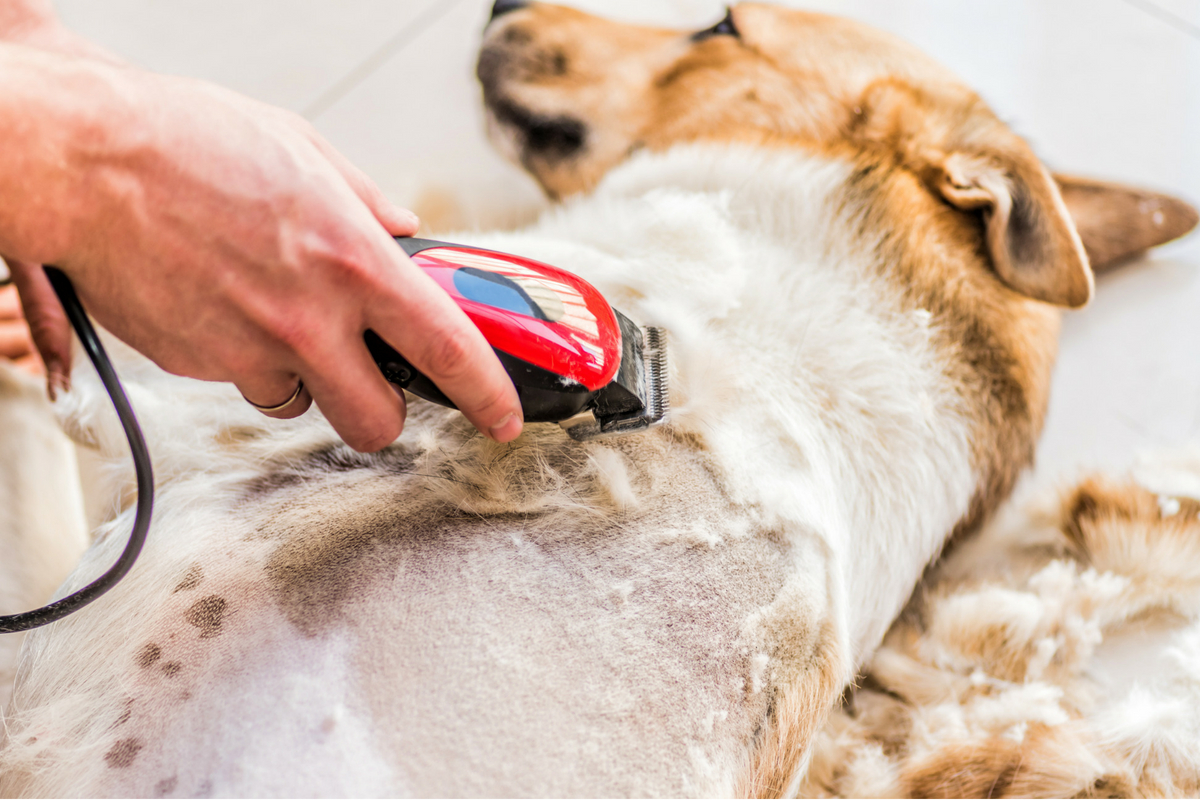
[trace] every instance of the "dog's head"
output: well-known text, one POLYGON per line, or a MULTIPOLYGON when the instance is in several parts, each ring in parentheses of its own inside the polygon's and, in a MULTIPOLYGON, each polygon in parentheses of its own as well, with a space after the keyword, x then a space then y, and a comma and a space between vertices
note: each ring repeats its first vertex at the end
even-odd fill
POLYGON ((957 111, 976 100, 936 63, 900 40, 853 21, 759 4, 738 4, 715 26, 696 32, 636 27, 602 19, 563 6, 503 1, 489 28, 477 66, 495 134, 552 194, 562 196, 588 188, 632 151, 692 141, 785 141, 827 146, 844 140, 867 120, 882 99, 870 91, 882 86, 907 86, 915 93, 934 93, 957 111))
MULTIPOLYGON (((950 72, 903 41, 854 21, 755 3, 737 4, 716 26, 700 31, 665 30, 616 23, 556 5, 500 0, 478 62, 493 140, 535 177, 553 198, 589 190, 613 167, 640 149, 661 150, 686 142, 714 142, 802 148, 867 164, 876 161, 911 172, 930 194, 982 222, 992 269, 1007 286, 1028 297, 1068 307, 1082 307, 1091 297, 1093 281, 1084 247, 1055 181, 1026 145, 950 72)), ((1152 233, 1162 242, 1183 232, 1159 226, 1152 233)), ((1130 242, 1133 252, 1157 242, 1130 242)), ((1185 231, 1195 220, 1181 219, 1185 231)))

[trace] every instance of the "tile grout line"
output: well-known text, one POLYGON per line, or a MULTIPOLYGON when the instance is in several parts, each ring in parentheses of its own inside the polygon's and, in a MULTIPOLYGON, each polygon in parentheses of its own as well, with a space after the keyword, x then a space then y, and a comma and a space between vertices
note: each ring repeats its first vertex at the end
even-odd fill
POLYGON ((1182 17, 1147 0, 1122 0, 1127 4, 1134 7, 1189 36, 1200 40, 1200 26, 1194 24, 1182 17))
POLYGON ((434 0, 416 19, 404 27, 324 92, 301 112, 302 116, 311 122, 328 110, 368 77, 385 64, 392 56, 460 4, 462 0, 434 0))

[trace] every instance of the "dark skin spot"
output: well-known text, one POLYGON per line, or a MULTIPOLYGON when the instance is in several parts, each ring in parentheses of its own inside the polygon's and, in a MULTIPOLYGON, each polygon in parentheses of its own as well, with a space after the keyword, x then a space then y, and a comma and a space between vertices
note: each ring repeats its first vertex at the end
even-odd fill
POLYGON ((193 604, 185 613, 185 618, 188 623, 200 629, 200 638, 212 638, 220 635, 224 616, 227 610, 227 601, 222 597, 215 595, 209 595, 193 604))
POLYGON ((415 453, 402 446, 393 446, 377 453, 359 454, 342 443, 322 448, 295 462, 275 464, 267 474, 257 477, 246 485, 245 493, 248 498, 257 498, 322 478, 332 473, 344 473, 359 470, 373 470, 389 474, 403 474, 411 472, 415 461, 415 453))
POLYGON ((393 538, 397 534, 391 523, 375 520, 357 520, 351 525, 332 525, 329 529, 308 531, 281 544, 266 566, 267 576, 290 621, 307 636, 315 636, 322 627, 337 617, 343 601, 351 593, 355 565, 379 542, 393 538))
POLYGON ((203 578, 203 568, 198 564, 193 564, 189 568, 180 581, 173 590, 173 593, 190 590, 195 588, 199 585, 203 578))
POLYGON ((104 758, 110 768, 121 769, 129 767, 133 762, 143 745, 138 739, 128 738, 119 741, 105 754, 104 758))
POLYGON ((148 643, 142 649, 137 656, 136 661, 140 667, 146 668, 158 661, 162 654, 161 648, 156 643, 148 643))
POLYGON ((126 701, 126 707, 111 727, 113 728, 118 727, 128 722, 132 714, 133 699, 131 698, 126 701))
MULTIPOLYGON (((291 522, 286 512, 269 517, 259 528, 259 535, 280 541, 264 570, 274 598, 294 626, 307 636, 315 636, 341 620, 347 603, 357 595, 361 582, 376 574, 381 565, 464 529, 466 521, 490 526, 508 520, 526 522, 536 516, 491 514, 482 523, 478 514, 462 512, 439 501, 398 514, 389 498, 381 498, 378 502, 365 504, 361 501, 344 512, 328 513, 318 520, 308 519, 301 526, 291 522)), ((577 480, 588 463, 585 455, 575 443, 565 440, 553 446, 531 449, 539 462, 550 465, 550 474, 569 483, 577 480)), ((331 509, 340 507, 335 498, 341 490, 332 484, 320 487, 320 492, 328 494, 331 509)), ((438 477, 459 482, 452 470, 438 477)), ((512 450, 507 457, 520 457, 521 450, 512 450)), ((523 491, 540 491, 536 486, 528 486, 523 491)))
POLYGON ((174 776, 161 780, 155 785, 154 792, 156 796, 163 797, 167 796, 175 790, 178 784, 178 776, 174 776))
POLYGON ((279 469, 253 479, 246 484, 245 497, 250 498, 257 498, 277 492, 303 483, 304 479, 302 475, 297 472, 286 469, 279 469))
POLYGON ((301 467, 309 474, 315 473, 321 475, 367 469, 388 473, 404 474, 411 471, 415 458, 411 451, 398 447, 393 447, 377 453, 360 453, 343 444, 338 444, 322 448, 312 453, 301 462, 301 467))
POLYGON ((182 671, 182 666, 180 662, 172 661, 163 665, 162 669, 163 673, 169 677, 172 677, 182 671))

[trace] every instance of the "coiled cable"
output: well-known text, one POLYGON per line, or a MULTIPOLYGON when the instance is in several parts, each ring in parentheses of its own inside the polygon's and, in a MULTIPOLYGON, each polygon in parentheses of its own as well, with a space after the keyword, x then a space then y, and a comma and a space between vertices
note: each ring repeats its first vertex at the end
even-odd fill
POLYGON ((123 552, 110 569, 90 584, 68 596, 37 609, 17 614, 0 617, 0 634, 25 631, 52 623, 90 604, 112 588, 130 571, 142 550, 150 524, 154 497, 154 483, 150 457, 138 422, 114 368, 99 338, 66 275, 56 268, 44 267, 47 275, 73 327, 112 401, 129 443, 136 471, 137 501, 133 528, 123 552))

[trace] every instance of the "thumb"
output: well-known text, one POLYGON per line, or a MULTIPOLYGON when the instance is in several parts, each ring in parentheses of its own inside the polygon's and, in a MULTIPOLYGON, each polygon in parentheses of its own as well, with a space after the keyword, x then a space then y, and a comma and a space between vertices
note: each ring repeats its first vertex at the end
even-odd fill
POLYGON ((51 400, 55 399, 58 391, 68 391, 70 384, 69 378, 71 363, 71 326, 42 266, 38 264, 13 260, 8 262, 12 277, 21 300, 25 317, 31 331, 34 343, 45 365, 47 378, 47 390, 51 400))

